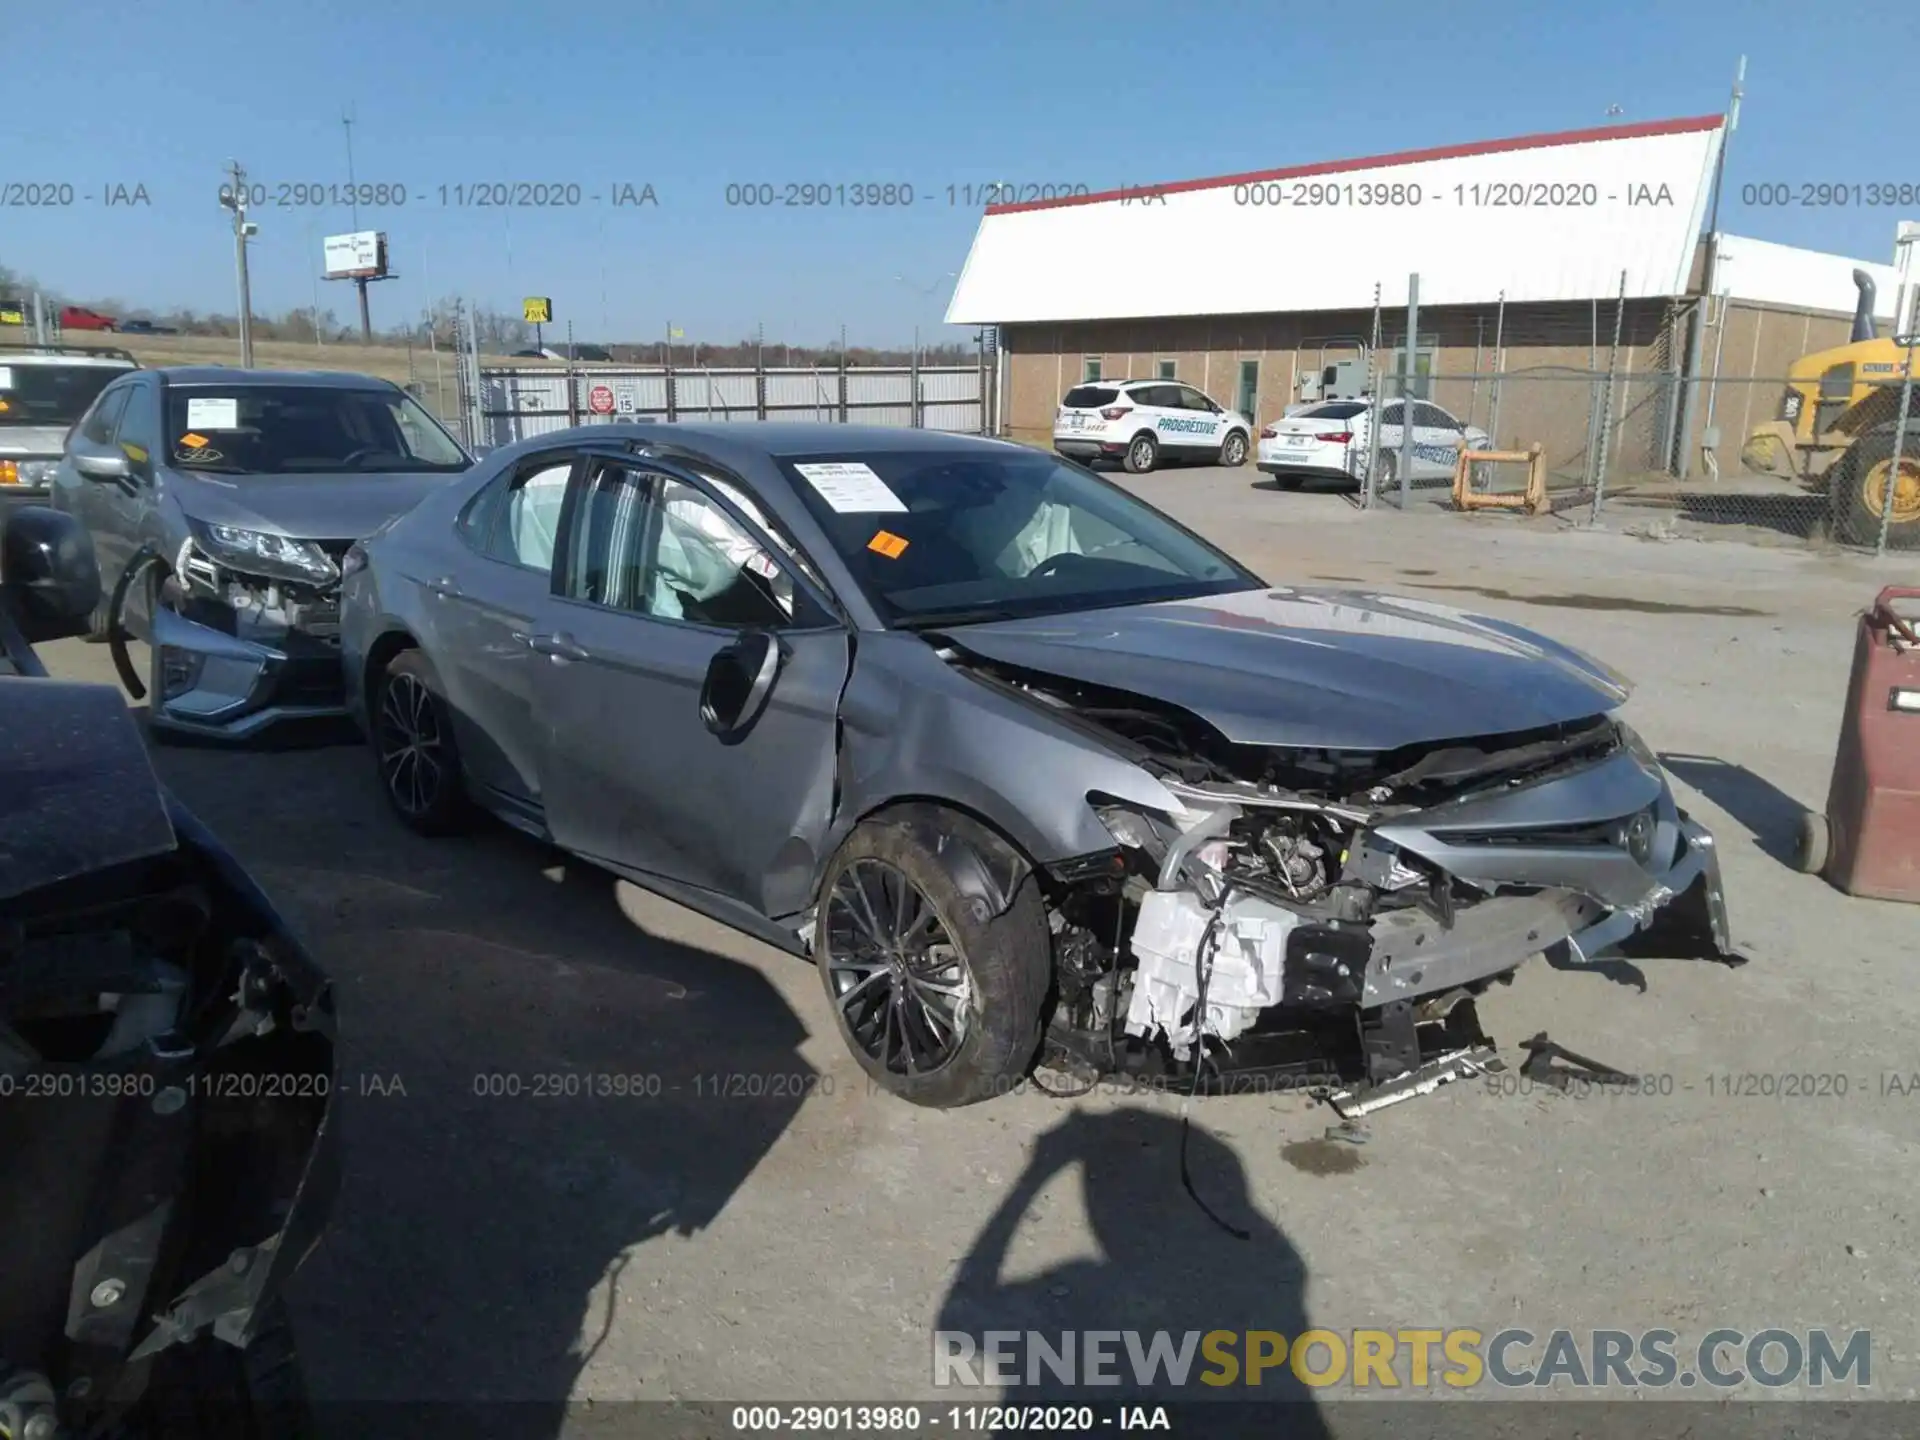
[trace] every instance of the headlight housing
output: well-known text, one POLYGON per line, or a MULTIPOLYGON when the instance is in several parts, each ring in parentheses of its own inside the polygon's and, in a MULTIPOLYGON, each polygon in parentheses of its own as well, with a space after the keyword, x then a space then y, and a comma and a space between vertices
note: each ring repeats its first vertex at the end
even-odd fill
POLYGON ((237 570, 267 578, 290 579, 323 586, 340 578, 338 568, 317 544, 276 534, 220 524, 196 525, 196 538, 213 560, 237 570))
POLYGON ((0 484, 17 484, 21 486, 42 487, 49 486, 60 461, 52 459, 0 460, 0 484))

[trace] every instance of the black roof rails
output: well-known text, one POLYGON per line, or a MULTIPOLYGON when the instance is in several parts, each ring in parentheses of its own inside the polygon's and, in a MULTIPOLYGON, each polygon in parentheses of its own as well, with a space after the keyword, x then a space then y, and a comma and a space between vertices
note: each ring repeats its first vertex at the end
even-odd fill
POLYGON ((48 354, 62 354, 127 360, 138 366, 137 358, 129 351, 121 347, 68 345, 55 343, 15 342, 0 342, 0 351, 48 354))

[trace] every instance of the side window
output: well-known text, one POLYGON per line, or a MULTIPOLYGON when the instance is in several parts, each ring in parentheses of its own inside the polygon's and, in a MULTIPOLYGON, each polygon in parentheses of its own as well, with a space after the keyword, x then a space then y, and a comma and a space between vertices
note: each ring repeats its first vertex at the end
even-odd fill
POLYGON ((150 383, 135 381, 127 387, 129 398, 117 428, 116 439, 141 474, 148 474, 153 456, 160 452, 158 401, 156 387, 150 383))
POLYGON ((665 477, 660 482, 660 522, 654 529, 646 570, 645 613, 658 618, 737 627, 783 628, 792 625, 794 594, 791 578, 762 546, 742 530, 699 489, 665 477))
POLYGON ((646 545, 645 532, 654 515, 650 500, 653 477, 617 464, 595 463, 579 496, 562 577, 562 592, 567 598, 618 609, 640 610, 643 591, 640 560, 646 545))
POLYGON ((1457 432, 1462 428, 1451 416, 1432 404, 1420 403, 1415 405, 1415 422, 1417 426, 1457 432))
POLYGON ((1154 408, 1171 409, 1183 409, 1177 387, 1160 385, 1139 387, 1133 394, 1138 397, 1140 403, 1154 408))
POLYGON ((1204 395, 1190 387, 1180 387, 1179 396, 1184 407, 1190 410, 1211 413, 1213 409, 1212 403, 1204 395))
POLYGON ((664 620, 738 628, 789 628, 795 623, 796 595, 788 570, 699 489, 671 477, 608 464, 594 471, 576 511, 564 575, 564 593, 571 598, 664 620))
POLYGON ((1383 407, 1381 414, 1381 422, 1383 426, 1400 426, 1403 422, 1403 405, 1399 402, 1393 402, 1383 407))
POLYGON ((486 549, 497 558, 545 574, 551 569, 556 550, 560 516, 572 465, 570 459, 521 474, 506 492, 486 549))
POLYGON ((119 422, 128 402, 131 386, 124 385, 106 390, 82 424, 80 435, 89 441, 103 446, 113 443, 119 422))
POLYGON ((461 535, 475 549, 495 559, 543 572, 550 570, 557 540, 561 507, 573 459, 549 456, 531 462, 527 467, 494 480, 471 501, 456 525, 461 535))

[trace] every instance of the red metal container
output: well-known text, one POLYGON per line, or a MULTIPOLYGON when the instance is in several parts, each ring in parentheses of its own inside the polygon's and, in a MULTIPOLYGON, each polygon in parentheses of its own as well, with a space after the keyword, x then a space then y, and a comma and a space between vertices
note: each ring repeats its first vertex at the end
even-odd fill
POLYGON ((1855 896, 1920 902, 1920 633, 1920 610, 1897 602, 1920 600, 1920 588, 1888 586, 1862 617, 1858 629, 1847 701, 1827 800, 1824 832, 1803 836, 1803 859, 1838 888, 1855 896))

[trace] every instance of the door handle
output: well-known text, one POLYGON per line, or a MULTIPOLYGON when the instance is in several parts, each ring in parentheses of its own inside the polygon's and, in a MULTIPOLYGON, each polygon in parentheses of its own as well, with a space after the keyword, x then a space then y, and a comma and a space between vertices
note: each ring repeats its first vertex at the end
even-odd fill
POLYGON ((440 598, 457 597, 460 593, 458 586, 453 576, 443 576, 428 582, 428 587, 440 598))
POLYGON ((527 637, 528 648, 536 653, 546 655, 558 661, 583 661, 590 658, 590 653, 567 635, 562 632, 550 634, 533 634, 527 637))

